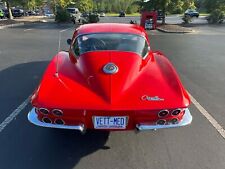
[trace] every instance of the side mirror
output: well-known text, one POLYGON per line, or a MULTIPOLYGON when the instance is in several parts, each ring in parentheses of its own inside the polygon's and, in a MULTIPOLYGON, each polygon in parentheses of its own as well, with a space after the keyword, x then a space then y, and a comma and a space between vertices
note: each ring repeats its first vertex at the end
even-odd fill
POLYGON ((150 46, 148 46, 148 53, 151 49, 150 46))
POLYGON ((67 39, 67 44, 70 45, 72 44, 72 39, 67 39))

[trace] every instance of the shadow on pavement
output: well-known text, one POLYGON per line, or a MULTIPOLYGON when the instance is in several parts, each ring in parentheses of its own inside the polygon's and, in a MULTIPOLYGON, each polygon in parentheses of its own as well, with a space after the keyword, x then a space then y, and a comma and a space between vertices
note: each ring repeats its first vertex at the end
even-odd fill
POLYGON ((0 71, 0 106, 1 110, 0 117, 0 121, 4 121, 2 120, 7 117, 6 116, 26 99, 33 91, 37 86, 41 78, 43 73, 49 62, 48 61, 45 61, 41 62, 35 62, 19 64, 0 71))
MULTIPOLYGON (((101 149, 105 150, 110 148, 104 145, 108 141, 109 132, 101 131, 89 131, 84 135, 77 131, 71 130, 53 129, 38 127, 28 122, 27 117, 27 113, 31 108, 31 106, 27 106, 0 134, 0 145, 1 150, 0 157, 0 168, 3 169, 17 168, 30 169, 72 169, 80 160, 82 158, 92 153, 101 149)), ((1 113, 7 113, 0 119, 1 123, 11 112, 11 106, 14 109, 24 101, 24 99, 28 97, 38 84, 47 65, 48 61, 42 62, 34 62, 21 64, 10 67, 4 70, 0 71, 0 78, 1 82, 0 93, 0 103, 1 113)))

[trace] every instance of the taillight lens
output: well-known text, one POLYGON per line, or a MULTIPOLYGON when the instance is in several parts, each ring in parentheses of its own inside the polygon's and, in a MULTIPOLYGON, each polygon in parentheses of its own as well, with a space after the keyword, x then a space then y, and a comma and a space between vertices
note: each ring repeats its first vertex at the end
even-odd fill
POLYGON ((176 109, 172 111, 171 115, 176 116, 180 114, 181 113, 181 109, 176 109))
POLYGON ((63 115, 63 111, 58 109, 54 109, 53 111, 52 109, 52 113, 56 116, 62 116, 63 115))
POLYGON ((158 117, 164 117, 168 115, 169 113, 169 111, 167 110, 162 110, 158 113, 158 117))
POLYGON ((45 108, 39 108, 38 111, 45 115, 49 114, 49 110, 45 108))

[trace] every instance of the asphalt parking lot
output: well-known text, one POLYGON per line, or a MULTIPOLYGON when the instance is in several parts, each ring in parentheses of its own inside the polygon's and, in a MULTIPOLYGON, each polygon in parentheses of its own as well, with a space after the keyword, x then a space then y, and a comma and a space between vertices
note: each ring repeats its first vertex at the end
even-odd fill
MULTIPOLYGON (((152 50, 161 50, 171 61, 177 70, 184 85, 194 100, 190 107, 190 110, 194 118, 192 124, 186 127, 175 129, 169 129, 137 133, 132 131, 126 132, 108 132, 90 131, 83 135, 78 132, 65 130, 49 129, 37 127, 29 123, 27 119, 27 114, 31 107, 27 99, 30 96, 37 85, 50 59, 57 53, 58 49, 59 33, 61 33, 61 49, 67 50, 66 39, 71 37, 74 27, 73 25, 60 25, 52 23, 43 23, 22 26, 20 27, 0 30, 0 109, 0 145, 1 149, 0 158, 0 169, 48 169, 52 168, 57 169, 120 169, 203 169, 207 168, 212 169, 222 169, 225 165, 225 145, 224 130, 217 126, 225 128, 225 90, 224 86, 225 82, 225 51, 224 47, 225 41, 225 29, 224 25, 216 26, 210 26, 206 25, 193 27, 198 31, 193 34, 167 34, 155 31, 149 31, 152 50)), ((115 22, 128 23, 130 19, 137 20, 139 18, 130 18, 107 17, 101 18, 103 22, 115 22)))

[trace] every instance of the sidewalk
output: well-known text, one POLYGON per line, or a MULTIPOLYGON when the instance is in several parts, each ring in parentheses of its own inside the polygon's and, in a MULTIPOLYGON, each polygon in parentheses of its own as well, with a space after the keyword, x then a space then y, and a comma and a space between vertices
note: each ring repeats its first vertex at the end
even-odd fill
POLYGON ((29 23, 47 22, 48 22, 46 17, 42 16, 27 16, 25 17, 15 18, 11 20, 6 19, 0 20, 0 29, 2 29, 6 28, 19 26, 29 23))
POLYGON ((171 24, 164 24, 166 25, 161 25, 157 27, 157 30, 167 33, 192 33, 195 31, 189 28, 184 27, 179 25, 171 24))

